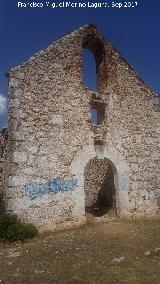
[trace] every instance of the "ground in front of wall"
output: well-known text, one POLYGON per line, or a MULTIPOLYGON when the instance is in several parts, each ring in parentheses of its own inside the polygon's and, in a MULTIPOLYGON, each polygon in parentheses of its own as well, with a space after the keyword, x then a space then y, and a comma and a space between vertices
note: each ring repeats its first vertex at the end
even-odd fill
POLYGON ((55 283, 76 284, 80 283, 87 284, 101 283, 108 284, 160 284, 160 221, 137 221, 137 222, 121 220, 115 217, 103 217, 101 222, 97 222, 93 217, 89 216, 87 225, 73 230, 69 230, 53 233, 47 233, 30 241, 24 243, 6 244, 0 244, 0 283, 8 284, 15 283, 39 283, 55 283))

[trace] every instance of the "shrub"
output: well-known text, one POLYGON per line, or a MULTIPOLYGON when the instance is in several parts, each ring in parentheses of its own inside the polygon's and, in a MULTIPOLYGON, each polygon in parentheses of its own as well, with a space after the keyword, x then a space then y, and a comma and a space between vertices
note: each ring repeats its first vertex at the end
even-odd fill
POLYGON ((3 241, 7 241, 12 242, 20 240, 23 240, 27 238, 31 238, 36 235, 38 231, 36 227, 34 225, 25 223, 18 219, 18 218, 15 214, 11 214, 7 213, 8 214, 2 214, 0 217, 0 240, 3 241))

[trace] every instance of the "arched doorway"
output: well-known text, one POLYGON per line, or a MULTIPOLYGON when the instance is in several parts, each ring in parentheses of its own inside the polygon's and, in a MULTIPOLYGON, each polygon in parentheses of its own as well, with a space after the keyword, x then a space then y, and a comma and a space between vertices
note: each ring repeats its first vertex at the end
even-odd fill
MULTIPOLYGON (((72 213, 75 218, 79 220, 79 222, 83 222, 86 218, 85 213, 85 169, 89 161, 94 158, 98 157, 98 153, 93 145, 87 145, 77 152, 72 161, 70 168, 70 172, 71 176, 77 179, 77 189, 72 192, 73 206, 72 213)), ((106 158, 111 161, 111 165, 114 172, 114 184, 116 191, 116 211, 118 216, 128 216, 130 208, 129 200, 128 196, 129 178, 129 170, 128 165, 124 158, 121 154, 116 148, 112 146, 113 147, 104 148, 103 156, 102 159, 106 158)))
POLYGON ((85 201, 85 211, 92 214, 97 216, 101 216, 107 213, 112 212, 112 214, 116 212, 116 194, 115 179, 114 177, 116 173, 116 170, 113 164, 110 160, 106 158, 102 159, 98 159, 97 157, 93 157, 87 164, 84 171, 84 179, 85 201))

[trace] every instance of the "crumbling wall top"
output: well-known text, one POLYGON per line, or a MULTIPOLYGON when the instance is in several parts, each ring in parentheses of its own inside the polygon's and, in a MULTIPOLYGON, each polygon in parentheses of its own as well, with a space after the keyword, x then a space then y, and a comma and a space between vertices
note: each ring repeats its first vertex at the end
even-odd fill
POLYGON ((55 52, 60 49, 63 53, 63 46, 70 46, 72 45, 74 49, 81 44, 83 48, 87 48, 96 53, 103 53, 103 49, 105 45, 106 56, 107 60, 107 64, 112 63, 116 61, 118 65, 123 65, 126 70, 135 77, 140 84, 149 91, 151 91, 153 96, 155 96, 154 92, 135 71, 131 65, 125 60, 121 54, 101 33, 94 23, 90 23, 80 27, 79 29, 73 30, 67 33, 62 37, 58 39, 48 46, 47 48, 36 53, 25 62, 22 64, 12 68, 8 74, 9 79, 10 78, 22 79, 22 73, 25 69, 25 68, 31 64, 29 63, 38 62, 41 58, 43 62, 50 52, 55 52), (97 44, 98 41, 98 46, 97 44))

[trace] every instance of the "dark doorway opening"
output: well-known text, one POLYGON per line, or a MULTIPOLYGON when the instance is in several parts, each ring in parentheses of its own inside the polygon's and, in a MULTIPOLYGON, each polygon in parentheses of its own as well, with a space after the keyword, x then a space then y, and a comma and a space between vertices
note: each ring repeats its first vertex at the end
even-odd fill
POLYGON ((85 169, 85 202, 86 212, 89 213, 93 214, 95 216, 102 216, 110 212, 114 213, 115 215, 116 203, 116 191, 114 181, 114 177, 115 173, 114 168, 112 162, 105 158, 106 159, 101 159, 93 158, 93 159, 89 161, 85 169))

